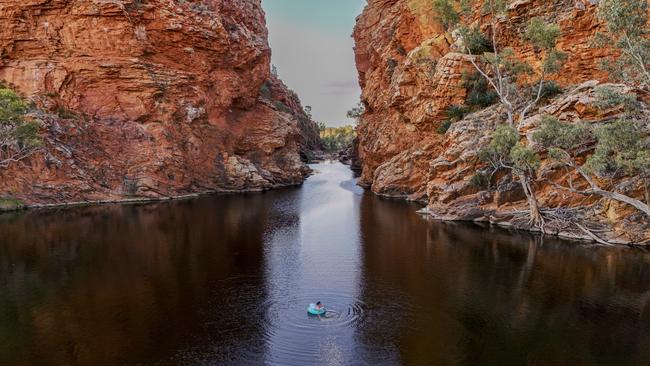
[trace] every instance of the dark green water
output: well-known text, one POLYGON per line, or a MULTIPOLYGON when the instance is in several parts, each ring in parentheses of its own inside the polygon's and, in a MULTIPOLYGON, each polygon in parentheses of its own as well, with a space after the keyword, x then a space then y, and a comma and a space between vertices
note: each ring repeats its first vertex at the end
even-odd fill
POLYGON ((380 199, 357 188, 348 169, 338 164, 313 166, 319 172, 301 188, 252 195, 222 196, 180 202, 133 206, 109 206, 0 215, 0 365, 499 365, 650 365, 650 255, 638 250, 581 245, 471 225, 430 222, 415 214, 416 205, 380 199), (307 316, 307 304, 321 299, 333 312, 323 319, 307 316))

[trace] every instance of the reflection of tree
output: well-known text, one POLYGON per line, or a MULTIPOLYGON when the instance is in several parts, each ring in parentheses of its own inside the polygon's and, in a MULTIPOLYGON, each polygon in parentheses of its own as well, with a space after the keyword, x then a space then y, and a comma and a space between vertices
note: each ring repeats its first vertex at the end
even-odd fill
MULTIPOLYGON (((607 248, 587 246, 547 239, 542 243, 539 237, 493 228, 481 228, 469 225, 431 222, 424 224, 424 219, 417 216, 411 206, 364 195, 361 212, 361 228, 364 240, 364 278, 367 283, 380 282, 402 290, 418 313, 411 317, 406 316, 396 327, 405 331, 393 334, 392 344, 399 344, 402 363, 421 364, 424 360, 438 364, 622 364, 644 364, 650 361, 650 316, 641 313, 647 306, 650 277, 650 255, 623 248, 607 248)), ((367 342, 377 335, 366 333, 367 342)))
POLYGON ((19 359, 36 364, 45 359, 52 364, 117 364, 132 362, 151 362, 171 357, 183 344, 194 345, 202 341, 218 342, 251 336, 243 332, 255 332, 258 326, 256 321, 246 326, 244 318, 237 318, 234 330, 224 334, 222 328, 229 319, 222 319, 218 309, 222 304, 256 300, 263 285, 259 272, 262 265, 262 240, 272 195, 245 197, 220 196, 215 198, 156 205, 130 206, 111 206, 28 213, 16 216, 0 216, 0 294, 0 341, 12 340, 10 347, 0 346, 0 364, 12 364, 19 359), (231 277, 244 277, 252 295, 240 299, 236 292, 224 290, 222 280, 231 277))

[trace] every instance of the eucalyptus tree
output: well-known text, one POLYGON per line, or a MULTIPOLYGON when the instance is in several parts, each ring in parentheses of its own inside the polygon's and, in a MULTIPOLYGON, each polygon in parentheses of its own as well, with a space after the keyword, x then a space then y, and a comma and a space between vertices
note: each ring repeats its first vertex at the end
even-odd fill
POLYGON ((586 195, 597 195, 627 204, 650 216, 650 195, 648 191, 648 178, 650 174, 650 151, 646 140, 636 120, 630 119, 619 119, 595 129, 583 123, 571 124, 560 121, 556 118, 547 116, 543 118, 541 129, 534 134, 534 140, 543 147, 547 149, 550 157, 565 166, 570 168, 578 174, 586 184, 587 188, 577 188, 575 182, 568 180, 568 186, 555 185, 559 188, 586 195), (633 178, 637 177, 643 181, 646 202, 617 191, 613 188, 605 189, 593 178, 620 178, 623 174, 633 178), (577 158, 591 152, 584 163, 580 164, 577 158))
POLYGON ((605 60, 603 64, 605 68, 615 80, 631 84, 638 83, 644 90, 650 90, 650 45, 648 23, 648 14, 649 6, 647 0, 601 0, 598 10, 598 17, 606 23, 606 32, 601 32, 596 35, 597 44, 613 46, 620 51, 620 55, 605 60))
POLYGON ((492 174, 501 169, 507 169, 517 176, 527 200, 529 211, 530 225, 539 228, 543 233, 545 222, 533 186, 533 182, 541 163, 538 155, 532 148, 519 142, 520 138, 518 130, 512 126, 503 124, 498 126, 491 136, 491 140, 488 146, 479 151, 479 158, 489 164, 492 170, 492 174))
POLYGON ((534 67, 520 59, 513 48, 499 46, 499 39, 502 35, 502 22, 506 23, 511 21, 507 13, 507 1, 501 0, 489 0, 484 3, 483 12, 489 16, 489 28, 491 39, 487 42, 477 37, 475 29, 468 31, 460 32, 467 40, 465 44, 465 49, 468 54, 478 54, 477 49, 484 51, 485 44, 490 44, 492 48, 489 52, 485 52, 470 60, 473 66, 494 90, 506 111, 508 124, 514 126, 516 122, 525 120, 526 116, 540 101, 544 95, 543 91, 549 75, 559 71, 567 56, 556 48, 557 39, 562 34, 559 26, 537 17, 530 19, 522 36, 522 41, 530 44, 541 58, 541 63, 538 69, 538 80, 532 83, 524 83, 523 80, 529 78, 534 72, 534 67), (475 42, 471 42, 472 38, 481 40, 480 47, 476 47, 475 42), (525 73, 527 77, 523 79, 525 73))

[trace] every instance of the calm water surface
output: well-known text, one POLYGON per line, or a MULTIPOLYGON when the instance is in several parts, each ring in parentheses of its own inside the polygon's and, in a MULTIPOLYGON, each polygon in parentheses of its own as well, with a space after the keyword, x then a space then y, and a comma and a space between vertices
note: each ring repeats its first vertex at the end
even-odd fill
POLYGON ((359 190, 346 167, 338 164, 314 165, 318 172, 300 188, 251 195, 221 196, 172 203, 41 211, 0 215, 0 365, 527 365, 650 365, 650 255, 638 250, 581 245, 471 225, 435 223, 414 214, 418 206, 381 199, 359 190), (333 311, 321 319, 306 315, 307 304, 321 300, 333 311))

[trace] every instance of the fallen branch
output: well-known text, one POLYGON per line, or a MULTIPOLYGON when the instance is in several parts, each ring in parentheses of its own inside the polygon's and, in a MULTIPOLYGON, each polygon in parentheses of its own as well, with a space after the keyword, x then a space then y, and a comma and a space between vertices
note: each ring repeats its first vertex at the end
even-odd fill
POLYGON ((578 228, 591 238, 597 242, 603 245, 612 246, 614 246, 614 244, 608 242, 600 238, 588 229, 577 223, 574 223, 578 228))

